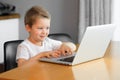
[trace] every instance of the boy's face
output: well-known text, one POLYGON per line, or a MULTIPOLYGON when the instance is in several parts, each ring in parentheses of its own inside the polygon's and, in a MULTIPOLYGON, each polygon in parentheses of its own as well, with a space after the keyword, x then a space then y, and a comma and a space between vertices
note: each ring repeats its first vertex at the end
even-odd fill
POLYGON ((39 18, 41 19, 37 19, 36 22, 31 26, 33 27, 31 27, 27 25, 26 26, 26 30, 29 32, 30 36, 29 34, 29 39, 31 39, 35 41, 36 42, 41 42, 48 36, 50 27, 50 19, 44 18, 39 18))

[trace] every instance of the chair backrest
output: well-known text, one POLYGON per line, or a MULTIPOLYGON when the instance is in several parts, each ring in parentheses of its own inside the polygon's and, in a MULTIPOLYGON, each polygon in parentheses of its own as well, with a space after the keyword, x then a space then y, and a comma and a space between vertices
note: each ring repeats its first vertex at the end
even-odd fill
POLYGON ((24 40, 16 40, 12 41, 8 41, 4 43, 4 70, 6 71, 11 69, 17 67, 16 58, 17 46, 24 40))
POLYGON ((49 34, 48 37, 53 39, 58 40, 65 42, 69 42, 68 41, 70 42, 74 42, 73 41, 70 35, 65 33, 52 33, 54 34, 49 34))

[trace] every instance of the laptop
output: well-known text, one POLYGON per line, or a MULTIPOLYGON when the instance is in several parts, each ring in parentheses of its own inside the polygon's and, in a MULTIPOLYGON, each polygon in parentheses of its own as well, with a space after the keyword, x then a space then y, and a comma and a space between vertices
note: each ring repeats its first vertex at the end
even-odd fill
POLYGON ((103 25, 91 26, 87 27, 87 28, 82 39, 79 47, 77 51, 71 55, 67 56, 65 56, 58 58, 41 58, 40 61, 50 62, 52 63, 56 63, 68 65, 74 65, 89 61, 100 58, 104 57, 104 55, 109 44, 112 38, 113 33, 115 29, 115 25, 111 24, 107 24, 103 25))

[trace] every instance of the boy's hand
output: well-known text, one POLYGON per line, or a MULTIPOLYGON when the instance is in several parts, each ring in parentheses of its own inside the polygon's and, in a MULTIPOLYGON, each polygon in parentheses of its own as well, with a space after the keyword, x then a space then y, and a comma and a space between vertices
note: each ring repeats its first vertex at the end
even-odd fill
POLYGON ((66 45, 62 44, 62 45, 59 50, 60 50, 62 55, 67 55, 72 54, 72 51, 70 47, 66 45))
POLYGON ((51 51, 50 54, 51 57, 60 57, 60 53, 62 53, 58 50, 53 50, 55 51, 51 51))
POLYGON ((37 59, 44 57, 50 58, 55 57, 60 57, 61 55, 65 55, 63 56, 68 55, 69 55, 73 53, 76 49, 76 47, 73 43, 69 42, 65 43, 63 43, 59 49, 53 51, 49 51, 43 52, 33 57, 37 59))
POLYGON ((59 50, 55 50, 53 51, 49 51, 43 52, 39 54, 38 53, 39 58, 45 57, 48 58, 55 57, 59 57, 60 55, 60 51, 59 50))

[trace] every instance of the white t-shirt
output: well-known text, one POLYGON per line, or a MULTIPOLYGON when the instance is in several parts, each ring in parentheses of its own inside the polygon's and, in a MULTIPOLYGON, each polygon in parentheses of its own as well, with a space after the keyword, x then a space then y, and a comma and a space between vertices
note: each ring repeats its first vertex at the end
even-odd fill
POLYGON ((61 46, 62 42, 60 41, 55 40, 48 38, 46 38, 43 42, 42 46, 38 46, 32 43, 27 39, 25 40, 20 44, 19 45, 17 49, 16 61, 17 60, 20 58, 23 58, 27 60, 32 57, 42 52, 47 51, 51 51, 57 49, 61 46))

